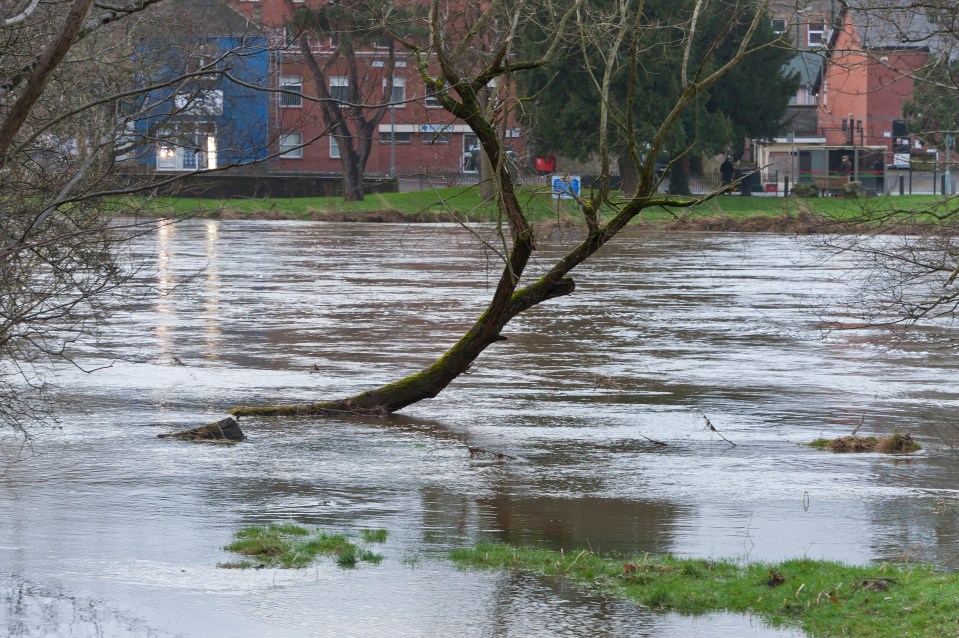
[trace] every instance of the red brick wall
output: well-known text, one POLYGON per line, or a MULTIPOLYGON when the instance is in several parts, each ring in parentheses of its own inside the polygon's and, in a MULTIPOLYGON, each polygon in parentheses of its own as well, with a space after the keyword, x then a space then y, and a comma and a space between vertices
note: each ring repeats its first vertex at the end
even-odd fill
POLYGON ((841 31, 837 34, 832 56, 826 64, 824 85, 820 92, 818 125, 825 135, 827 145, 846 145, 848 137, 842 130, 842 123, 851 117, 857 123, 862 120, 862 134, 855 132, 855 144, 860 145, 887 146, 891 151, 892 139, 884 134, 891 133, 893 119, 902 119, 902 105, 912 94, 912 81, 908 74, 925 64, 927 53, 917 51, 864 51, 854 25, 854 13, 847 11, 841 31))
MULTIPOLYGON (((392 110, 397 131, 411 133, 410 143, 396 143, 395 148, 395 169, 398 174, 430 172, 457 172, 461 170, 464 150, 464 125, 441 108, 425 105, 425 90, 414 60, 407 58, 407 54, 398 53, 394 77, 405 78, 407 103, 392 110), (450 141, 440 144, 435 133, 429 132, 429 126, 456 126, 446 134, 450 141)), ((305 141, 315 140, 303 149, 303 157, 294 159, 279 158, 273 161, 273 168, 286 172, 339 172, 343 169, 340 160, 331 156, 331 146, 320 107, 304 98, 302 107, 280 107, 280 95, 275 95, 271 105, 271 136, 276 141, 281 133, 301 132, 305 141)), ((384 70, 387 54, 385 50, 357 52, 360 66, 361 101, 371 103, 381 102, 384 70)), ((288 11, 285 0, 233 0, 233 6, 251 18, 276 29, 278 41, 282 41, 282 25, 287 19, 288 11)), ((300 76, 303 80, 304 96, 317 96, 311 72, 297 53, 295 46, 276 63, 275 76, 300 76)), ((390 173, 390 143, 380 143, 380 129, 390 126, 390 115, 387 109, 374 134, 366 172, 390 173)), ((314 45, 314 53, 321 65, 330 52, 328 41, 314 45)), ((511 148, 522 157, 525 146, 521 138, 512 136, 508 141, 511 148)), ((347 75, 341 65, 328 75, 347 75)), ((517 123, 510 121, 510 129, 517 129, 517 123)))
POLYGON ((867 144, 891 145, 892 120, 902 119, 903 104, 911 98, 913 86, 913 80, 908 74, 922 67, 926 62, 928 54, 921 52, 890 52, 873 54, 878 56, 870 67, 868 77, 869 101, 869 124, 867 132, 867 144))

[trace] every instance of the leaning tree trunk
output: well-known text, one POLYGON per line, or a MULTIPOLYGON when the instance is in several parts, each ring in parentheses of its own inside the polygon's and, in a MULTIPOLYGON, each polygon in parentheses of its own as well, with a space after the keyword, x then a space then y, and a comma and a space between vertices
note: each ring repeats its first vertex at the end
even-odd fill
MULTIPOLYGON (((624 229, 644 209, 656 207, 687 207, 706 200, 709 196, 695 200, 656 195, 657 180, 647 166, 640 176, 636 192, 624 203, 615 207, 608 221, 603 222, 590 201, 582 204, 589 231, 582 241, 554 264, 546 274, 521 289, 519 284, 534 249, 534 231, 524 214, 503 156, 504 149, 496 134, 494 123, 487 118, 479 98, 492 79, 512 69, 533 68, 546 62, 548 56, 535 63, 509 63, 507 40, 494 57, 489 68, 470 79, 461 77, 444 46, 432 46, 430 51, 441 67, 444 84, 434 83, 433 89, 440 89, 436 96, 447 111, 466 123, 477 136, 492 168, 492 180, 497 185, 496 204, 505 227, 508 223, 510 247, 505 256, 503 270, 488 307, 466 334, 444 354, 425 370, 384 386, 340 400, 288 406, 240 407, 230 411, 233 416, 368 414, 383 414, 396 411, 423 399, 435 397, 455 379, 467 370, 486 348, 502 338, 501 332, 512 318, 543 301, 572 293, 576 285, 567 275, 624 229)), ((655 135, 648 151, 654 157, 660 151, 668 131, 690 104, 745 56, 746 37, 733 60, 710 74, 689 83, 655 135)), ((438 0, 434 0, 430 12, 432 44, 442 43, 443 28, 438 0)), ((430 72, 425 54, 417 60, 425 79, 430 72)), ((749 27, 750 36, 760 23, 763 14, 758 12, 749 27)))
POLYGON ((456 378, 467 370, 485 349, 502 338, 500 334, 504 326, 516 315, 548 299, 572 293, 575 287, 573 281, 565 276, 572 266, 554 269, 530 285, 519 290, 518 285, 534 248, 534 229, 525 218, 508 168, 503 161, 503 149, 491 124, 483 119, 482 112, 474 98, 469 108, 453 108, 454 114, 465 120, 475 132, 492 165, 498 167, 493 173, 499 192, 498 205, 512 232, 512 245, 489 306, 467 333, 439 359, 423 371, 378 388, 346 399, 304 405, 233 408, 230 412, 233 416, 265 415, 333 414, 340 413, 367 414, 383 414, 393 412, 424 399, 435 397, 456 378))
POLYGON ((495 185, 493 181, 494 170, 488 155, 485 150, 481 149, 479 155, 479 160, 480 196, 483 202, 490 202, 494 200, 496 191, 495 185))
MULTIPOLYGON (((426 369, 384 386, 349 398, 310 404, 256 407, 238 407, 229 411, 232 416, 269 416, 363 414, 381 415, 393 412, 422 400, 435 397, 455 379, 466 371, 484 350, 492 344, 505 338, 499 334, 509 320, 529 308, 549 299, 570 294, 575 290, 573 279, 563 277, 556 281, 547 275, 530 286, 514 292, 504 303, 498 303, 496 299, 469 331, 446 353, 426 369)), ((503 276, 511 277, 507 269, 503 276)))

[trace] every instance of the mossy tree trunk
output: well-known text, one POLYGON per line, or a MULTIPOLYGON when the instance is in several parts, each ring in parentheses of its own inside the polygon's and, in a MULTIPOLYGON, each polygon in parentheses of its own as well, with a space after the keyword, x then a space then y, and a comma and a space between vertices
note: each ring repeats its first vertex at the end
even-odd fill
MULTIPOLYGON (((524 9, 498 0, 487 4, 462 41, 452 41, 449 25, 443 22, 439 0, 432 0, 429 28, 431 35, 429 45, 419 48, 408 42, 428 93, 435 95, 443 107, 471 128, 488 158, 506 253, 501 274, 488 306, 472 326, 451 348, 424 370, 378 388, 346 398, 301 405, 238 407, 229 412, 235 416, 278 415, 387 414, 436 395, 471 366, 483 351, 500 339, 501 330, 517 315, 545 301, 573 293, 575 284, 568 274, 616 236, 647 207, 690 207, 719 193, 714 193, 694 199, 656 195, 655 161, 671 128, 690 104, 748 54, 750 38, 763 13, 759 12, 734 56, 717 65, 707 57, 682 78, 685 87, 675 105, 648 143, 640 149, 630 122, 616 124, 625 128, 615 132, 622 138, 633 141, 626 151, 638 173, 636 186, 625 201, 607 202, 605 188, 584 195, 578 204, 587 229, 586 237, 537 280, 522 284, 524 272, 535 249, 534 229, 527 219, 505 158, 505 146, 500 134, 503 114, 486 109, 483 96, 493 85, 501 94, 499 104, 516 104, 509 79, 515 73, 548 64, 565 45, 564 39, 570 32, 606 34, 613 28, 627 53, 618 59, 615 51, 608 56, 609 64, 627 64, 634 74, 640 72, 644 32, 635 28, 642 8, 624 9, 600 30, 581 24, 577 30, 568 28, 575 19, 591 19, 588 13, 577 14, 582 0, 572 2, 559 15, 543 53, 535 58, 521 58, 512 49, 520 22, 516 13, 524 9), (513 25, 504 31, 486 28, 490 22, 499 19, 499 25, 513 25), (475 42, 479 38, 490 38, 481 46, 475 42)), ((600 94, 608 90, 613 74, 596 74, 601 78, 600 94)), ((608 39, 598 37, 591 45, 609 52, 608 39)), ((698 35, 695 28, 688 32, 688 47, 698 35)), ((643 98, 630 91, 630 100, 643 98)))

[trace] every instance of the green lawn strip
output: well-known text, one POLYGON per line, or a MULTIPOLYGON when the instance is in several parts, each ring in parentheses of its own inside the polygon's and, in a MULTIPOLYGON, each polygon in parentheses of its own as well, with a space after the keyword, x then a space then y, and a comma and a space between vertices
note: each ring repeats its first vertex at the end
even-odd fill
POLYGON ((449 211, 462 216, 489 219, 494 208, 491 204, 482 204, 477 188, 463 187, 450 187, 427 192, 369 194, 361 202, 347 202, 341 197, 287 198, 253 199, 248 198, 216 199, 188 198, 155 198, 148 200, 130 198, 111 200, 111 208, 115 210, 135 211, 140 214, 161 217, 170 217, 228 212, 239 218, 245 217, 258 218, 270 213, 293 219, 310 219, 313 213, 356 213, 386 211, 396 211, 409 215, 442 211, 449 211))
POLYGON ((810 214, 830 221, 871 220, 908 217, 912 222, 935 222, 933 215, 923 215, 924 212, 946 212, 941 197, 922 195, 888 196, 848 199, 837 197, 819 198, 771 197, 722 195, 688 209, 678 208, 652 208, 644 211, 644 220, 654 221, 682 216, 698 217, 705 216, 727 216, 737 219, 756 216, 776 217, 786 215, 810 214))
POLYGON ((651 608, 691 614, 725 611, 758 615, 772 625, 799 627, 812 637, 844 636, 901 638, 955 635, 959 618, 959 574, 941 573, 928 565, 897 565, 853 566, 832 562, 801 559, 774 564, 732 562, 645 555, 623 559, 602 557, 587 551, 564 553, 538 549, 517 548, 499 543, 452 551, 451 558, 463 567, 519 570, 567 579, 588 589, 622 597, 651 608))
MULTIPOLYGON (((257 568, 262 567, 303 568, 308 566, 320 556, 333 556, 340 567, 351 568, 362 562, 380 563, 382 557, 339 534, 331 534, 317 530, 311 531, 301 526, 289 524, 273 524, 266 526, 255 526, 242 529, 234 534, 235 541, 224 547, 226 551, 242 555, 249 559, 235 562, 221 563, 219 567, 232 568, 257 568)), ((376 538, 381 536, 384 542, 387 530, 376 530, 376 538)))
MULTIPOLYGON (((339 197, 276 199, 254 199, 238 198, 222 200, 187 198, 155 198, 147 200, 132 198, 113 198, 104 205, 111 212, 137 212, 146 216, 167 217, 227 215, 240 219, 270 217, 310 220, 315 213, 359 214, 394 210, 404 216, 448 213, 463 221, 492 221, 496 219, 496 208, 493 202, 483 202, 478 187, 461 186, 414 192, 370 194, 361 202, 347 202, 339 197)), ((933 196, 876 197, 855 199, 831 198, 793 198, 722 195, 691 208, 651 208, 644 210, 640 219, 653 223, 677 218, 718 217, 745 218, 808 214, 835 221, 884 218, 892 211, 909 211, 898 216, 909 216, 910 221, 936 221, 931 215, 920 215, 927 209, 942 213, 941 199, 933 196)), ((545 188, 521 187, 517 195, 532 222, 580 221, 577 203, 569 200, 556 202, 545 188)), ((620 192, 610 196, 614 206, 623 199, 620 192)), ((614 207, 606 206, 603 211, 608 218, 614 207)))

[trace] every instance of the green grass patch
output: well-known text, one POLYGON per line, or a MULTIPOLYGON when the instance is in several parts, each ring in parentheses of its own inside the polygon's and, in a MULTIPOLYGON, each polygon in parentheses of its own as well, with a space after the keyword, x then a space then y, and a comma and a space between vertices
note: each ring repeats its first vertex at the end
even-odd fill
POLYGON ((673 208, 669 209, 653 208, 645 210, 642 217, 649 222, 684 216, 693 218, 706 217, 729 217, 735 219, 754 217, 771 217, 809 215, 829 221, 883 221, 906 218, 917 223, 937 221, 934 214, 944 214, 948 207, 943 205, 941 197, 926 195, 887 196, 852 199, 836 197, 823 198, 771 197, 722 195, 689 209, 673 208))
POLYGON ((492 544, 452 551, 451 559, 463 567, 528 571, 550 577, 561 577, 586 588, 625 598, 647 607, 692 614, 725 611, 757 615, 773 626, 799 627, 811 636, 856 636, 860 638, 902 638, 955 635, 959 618, 959 574, 941 572, 925 565, 898 565, 852 566, 834 562, 799 559, 775 564, 676 558, 671 555, 618 558, 604 557, 585 551, 567 553, 492 544))
MULTIPOLYGON (((234 534, 235 541, 224 547, 226 551, 242 555, 252 559, 218 564, 224 568, 260 568, 264 567, 303 568, 308 566, 321 556, 333 556, 340 567, 353 568, 360 562, 380 563, 383 557, 355 544, 344 535, 309 530, 301 526, 289 524, 273 524, 266 526, 245 527, 234 534)), ((385 541, 387 530, 372 530, 382 532, 385 541)))
POLYGON ((388 535, 388 530, 384 529, 362 529, 361 534, 364 541, 368 543, 382 543, 386 542, 388 535))
MULTIPOLYGON (((122 211, 136 211, 147 216, 174 217, 193 215, 205 216, 227 212, 228 216, 242 219, 271 217, 307 220, 330 213, 358 214, 385 211, 395 211, 405 216, 424 215, 439 212, 452 214, 471 221, 487 221, 495 218, 495 206, 481 201, 478 189, 470 187, 449 187, 434 190, 405 193, 368 194, 361 202, 348 202, 340 197, 248 199, 244 198, 221 200, 193 198, 155 198, 148 201, 130 198, 113 202, 111 209, 122 211)), ((530 191, 525 194, 524 201, 531 204, 531 214, 549 203, 549 196, 530 191)))

